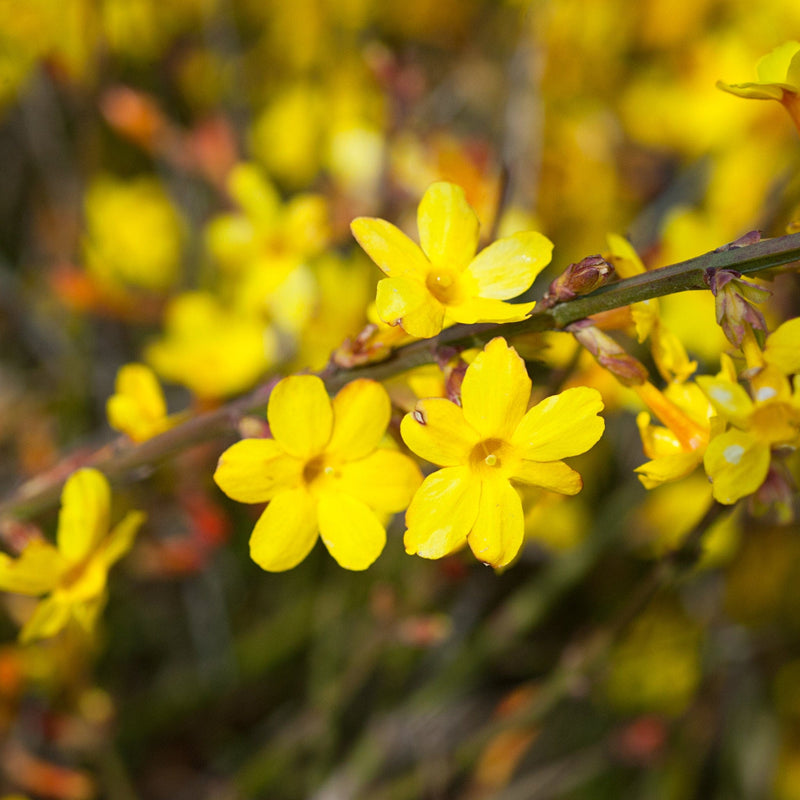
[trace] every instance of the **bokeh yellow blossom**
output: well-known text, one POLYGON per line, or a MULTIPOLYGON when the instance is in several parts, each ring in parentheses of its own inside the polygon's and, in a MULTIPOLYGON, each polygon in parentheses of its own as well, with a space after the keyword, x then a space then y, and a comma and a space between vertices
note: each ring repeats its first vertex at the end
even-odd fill
POLYGON ((43 540, 34 539, 28 543, 17 559, 0 553, 0 588, 6 591, 33 596, 47 595, 38 605, 20 633, 20 639, 24 642, 55 635, 72 620, 88 631, 92 630, 105 602, 107 576, 111 567, 130 550, 136 533, 146 517, 142 512, 131 511, 109 532, 109 522, 111 494, 107 479, 99 471, 86 468, 73 473, 64 486, 55 546, 43 540))

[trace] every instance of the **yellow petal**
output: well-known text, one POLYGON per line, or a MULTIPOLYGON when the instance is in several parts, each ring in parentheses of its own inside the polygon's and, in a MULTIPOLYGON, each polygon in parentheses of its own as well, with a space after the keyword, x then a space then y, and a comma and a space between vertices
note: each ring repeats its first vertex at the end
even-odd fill
POLYGON ((617 234, 610 233, 606 236, 611 252, 611 259, 616 271, 620 278, 627 278, 647 272, 644 265, 632 244, 625 238, 617 234))
POLYGON ((759 488, 766 478, 770 462, 770 449, 768 445, 755 439, 747 433, 737 430, 730 430, 713 439, 705 452, 704 463, 707 475, 712 482, 714 498, 724 504, 732 504, 741 498, 753 493, 759 488))
POLYGON ((152 418, 157 418, 166 415, 167 410, 163 392, 154 372, 144 364, 131 363, 121 367, 117 374, 115 384, 115 393, 130 396, 136 399, 144 414, 152 418))
POLYGON ((788 83, 788 74, 794 58, 800 51, 800 44, 796 41, 787 41, 776 47, 768 54, 762 57, 757 64, 756 69, 759 83, 768 83, 783 84, 788 83))
POLYGON ((404 539, 406 552, 428 558, 440 558, 460 548, 464 544, 477 516, 482 483, 473 477, 468 467, 451 467, 436 471, 426 478, 412 500, 406 515, 407 530, 404 539))
POLYGON ((583 483, 579 473, 560 461, 555 461, 543 463, 534 461, 522 460, 511 476, 514 480, 566 495, 575 495, 582 489, 583 483))
POLYGON ((521 547, 524 536, 524 518, 521 501, 518 493, 507 480, 500 479, 482 481, 479 509, 474 525, 468 535, 468 543, 475 557, 480 561, 498 568, 506 565, 515 558, 521 547))
POLYGON ((351 496, 336 492, 325 492, 320 496, 318 510, 320 535, 327 549, 340 566, 352 570, 364 570, 374 562, 383 550, 386 540, 385 529, 375 514, 366 504, 351 496))
POLYGON ((763 354, 766 361, 770 364, 777 367, 786 375, 800 372, 800 316, 789 320, 780 325, 775 331, 768 336, 763 354))
POLYGON ((49 592, 57 585, 64 570, 68 567, 59 551, 48 542, 37 540, 33 540, 27 544, 21 555, 15 559, 0 552, 0 590, 35 596, 49 592))
POLYGON ((276 572, 291 569, 302 561, 312 549, 318 537, 318 526, 316 504, 310 494, 304 489, 293 489, 278 493, 267 507, 259 519, 250 538, 250 554, 252 559, 266 571, 276 572))
POLYGON ((59 551, 68 562, 75 563, 82 561, 100 542, 107 533, 109 525, 110 488, 106 477, 96 469, 81 469, 71 475, 65 484, 62 494, 57 534, 57 545, 59 551))
POLYGON ((509 347, 503 338, 497 337, 488 343, 485 348, 468 367, 462 385, 462 403, 465 420, 484 438, 496 437, 509 440, 526 411, 532 386, 524 363, 513 347, 509 347))
POLYGON ((407 507, 414 493, 422 482, 422 474, 414 461, 403 453, 386 449, 379 449, 365 458, 344 464, 340 471, 340 478, 336 485, 337 490, 357 498, 375 510, 383 512, 394 513, 401 511, 407 507))
POLYGON ((479 222, 476 214, 467 201, 463 189, 455 184, 444 182, 438 182, 431 185, 425 193, 418 207, 417 222, 422 250, 434 265, 457 271, 461 271, 471 261, 477 248, 479 233, 479 222))
POLYGON ((466 421, 462 409, 451 401, 441 398, 430 398, 417 402, 413 411, 405 416, 401 423, 401 434, 407 446, 415 453, 424 459, 440 466, 449 466, 464 465, 468 462, 470 452, 480 439, 479 435, 466 421))
POLYGON ((541 401, 527 412, 513 435, 512 443, 520 449, 523 458, 535 461, 555 461, 586 452, 600 439, 604 430, 604 419, 596 415, 603 409, 602 397, 596 389, 585 387, 575 387, 541 401))
POLYGON ((430 264, 420 247, 394 225, 382 219, 360 217, 351 222, 351 232, 367 254, 388 277, 405 278, 424 283, 430 264))
POLYGON ((743 98, 754 99, 774 99, 780 101, 783 96, 783 90, 780 85, 769 83, 755 83, 751 82, 739 84, 730 84, 717 80, 716 87, 727 92, 743 98))
POLYGON ((146 519, 146 514, 139 511, 134 511, 128 513, 112 530, 104 543, 101 553, 102 561, 107 570, 129 552, 133 545, 137 532, 146 519))
POLYGON ((221 455, 213 479, 226 495, 239 502, 250 503, 264 502, 271 499, 280 491, 298 486, 302 479, 302 461, 292 456, 287 455, 275 440, 269 439, 252 438, 240 441, 230 447, 221 455))
POLYGON ((51 637, 58 633, 66 626, 69 621, 71 614, 69 605, 59 601, 58 596, 54 595, 43 600, 37 604, 32 616, 27 622, 21 631, 19 636, 20 642, 24 644, 39 639, 51 637))
POLYGON ((517 296, 528 289, 545 266, 550 262, 553 245, 545 236, 536 232, 523 232, 497 241, 480 252, 469 265, 466 270, 474 279, 478 288, 477 294, 483 298, 506 300, 517 296))
POLYGON ((280 197, 277 191, 258 166, 252 163, 240 163, 231 170, 227 182, 229 192, 249 217, 256 221, 262 226, 269 225, 275 221, 280 207, 280 197))
POLYGON ((436 335, 442 330, 445 310, 443 305, 428 291, 424 284, 402 278, 390 278, 379 281, 377 288, 376 309, 381 319, 389 325, 400 324, 407 333, 418 338, 429 338, 436 335))
POLYGON ((333 414, 331 402, 321 378, 311 375, 296 375, 281 380, 272 391, 269 401, 267 417, 273 437, 286 453, 301 459, 305 459, 321 454, 327 445, 331 435, 333 423, 333 414))
POLYGON ((674 481, 689 475, 698 465, 702 459, 702 450, 686 453, 676 453, 656 458, 638 467, 634 470, 639 476, 639 480, 646 489, 652 489, 666 482, 674 481))
POLYGON ((473 297, 461 303, 447 307, 447 320, 465 324, 472 324, 480 322, 495 322, 499 323, 521 321, 527 317, 535 306, 535 302, 525 303, 513 303, 487 298, 473 297))
POLYGON ((381 384, 369 379, 360 379, 351 382, 341 389, 333 400, 333 412, 334 418, 332 435, 326 450, 328 454, 348 460, 354 460, 362 458, 376 449, 388 426, 391 414, 391 404, 388 394, 381 384))
POLYGON ((753 410, 753 403, 744 388, 737 383, 709 376, 698 376, 695 380, 716 410, 732 423, 741 427, 746 426, 749 417, 753 410))

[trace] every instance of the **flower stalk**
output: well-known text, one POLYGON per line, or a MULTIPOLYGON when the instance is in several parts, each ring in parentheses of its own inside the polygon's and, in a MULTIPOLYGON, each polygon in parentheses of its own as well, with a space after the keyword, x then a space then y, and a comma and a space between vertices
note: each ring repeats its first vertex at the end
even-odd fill
MULTIPOLYGON (((318 374, 331 395, 356 378, 368 378, 379 381, 421 365, 434 362, 442 348, 481 347, 496 336, 513 337, 520 334, 564 329, 567 325, 590 316, 645 300, 684 291, 708 290, 709 276, 720 270, 733 269, 743 275, 759 274, 800 260, 800 232, 730 249, 720 249, 691 259, 602 286, 590 294, 563 301, 549 308, 540 303, 524 321, 501 324, 493 323, 457 324, 445 329, 434 338, 420 340, 393 350, 383 361, 347 368, 331 363, 318 374)), ((3 519, 32 516, 56 503, 66 479, 76 468, 88 466, 101 470, 112 482, 126 480, 172 455, 204 442, 231 436, 245 416, 264 410, 278 378, 274 376, 251 392, 212 411, 200 414, 136 446, 123 436, 89 455, 69 456, 54 468, 24 483, 0 503, 0 534, 3 519)))

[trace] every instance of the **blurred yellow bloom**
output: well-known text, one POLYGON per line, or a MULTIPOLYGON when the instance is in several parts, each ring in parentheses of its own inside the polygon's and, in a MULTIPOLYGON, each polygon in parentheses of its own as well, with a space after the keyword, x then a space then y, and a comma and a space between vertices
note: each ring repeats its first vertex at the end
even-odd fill
POLYGON ((84 259, 88 269, 100 282, 117 287, 129 286, 154 291, 163 291, 174 286, 179 278, 184 234, 183 221, 158 181, 147 176, 128 181, 120 180, 106 175, 95 179, 87 190, 85 201, 86 224, 87 228, 83 243, 84 259))
POLYGON ((390 223, 380 219, 360 217, 350 224, 354 235, 366 252, 388 277, 378 283, 376 304, 379 315, 387 323, 401 326, 409 334, 422 338, 436 336, 448 323, 507 322, 524 319, 534 307, 534 303, 512 304, 503 301, 517 296, 529 288, 551 257, 552 243, 541 234, 534 232, 521 233, 497 241, 476 255, 479 233, 479 221, 460 187, 441 181, 432 185, 423 196, 418 209, 417 222, 421 247, 390 223))
POLYGON ((167 416, 166 402, 160 385, 155 375, 150 368, 142 364, 133 363, 122 366, 118 371, 115 383, 115 393, 107 400, 107 415, 111 427, 126 434, 135 442, 142 442, 168 429, 175 421, 167 416))
POLYGON ((406 444, 421 457, 444 468, 428 475, 407 510, 405 544, 407 552, 429 558, 441 558, 468 543, 478 560, 501 568, 517 555, 523 541, 524 527, 522 503, 513 481, 565 494, 576 494, 583 487, 580 475, 560 460, 585 452, 599 440, 604 429, 604 420, 596 414, 604 408, 598 391, 580 386, 547 398, 526 412, 531 392, 531 382, 522 359, 502 338, 493 339, 468 367, 462 385, 462 407, 442 398, 422 399, 401 423, 401 433, 406 444))
POLYGON ((147 347, 145 351, 145 358, 159 374, 169 380, 185 385, 200 397, 209 398, 223 397, 250 388, 278 357, 278 340, 272 328, 261 319, 226 308, 211 293, 191 292, 178 296, 167 309, 164 336, 147 347))
POLYGON ((320 535, 328 551, 343 568, 362 571, 371 565, 384 549, 386 532, 379 515, 401 511, 423 479, 417 466, 409 457, 394 450, 379 447, 390 419, 391 407, 387 393, 379 383, 361 378, 346 385, 331 402, 322 382, 317 376, 305 375, 281 379, 270 396, 267 416, 273 439, 244 439, 223 452, 213 479, 234 500, 249 503, 270 502, 257 523, 250 540, 251 558, 268 572, 292 569, 308 555, 320 535))
POLYGON ((23 642, 55 635, 73 620, 88 631, 92 630, 105 601, 107 577, 111 567, 130 550, 136 533, 146 517, 141 511, 130 512, 109 533, 110 488, 104 475, 95 469, 82 469, 72 474, 64 486, 55 546, 43 540, 30 541, 17 559, 0 553, 0 589, 30 596, 49 595, 40 602, 19 635, 23 642))
POLYGON ((328 207, 322 195, 300 194, 283 203, 278 192, 261 169, 254 164, 243 162, 232 169, 227 181, 228 191, 242 211, 219 215, 210 221, 206 231, 206 239, 210 252, 226 272, 239 273, 249 270, 266 271, 274 275, 273 283, 277 284, 306 258, 321 252, 328 241, 328 207))

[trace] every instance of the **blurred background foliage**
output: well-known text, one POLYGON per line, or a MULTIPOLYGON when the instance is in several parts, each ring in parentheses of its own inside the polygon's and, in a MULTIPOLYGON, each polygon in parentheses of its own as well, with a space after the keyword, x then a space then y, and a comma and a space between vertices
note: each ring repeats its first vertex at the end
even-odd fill
MULTIPOLYGON (((777 103, 743 101, 715 89, 716 80, 749 81, 759 57, 800 30, 800 5, 782 0, 641 0, 491 0, 26 0, 0 0, 0 480, 6 490, 56 464, 61 452, 86 453, 111 439, 104 409, 120 365, 144 360, 165 380, 170 411, 210 409, 272 373, 324 366, 331 351, 364 327, 378 272, 353 244, 347 225, 357 215, 378 215, 410 228, 418 198, 434 179, 462 184, 483 222, 484 239, 535 227, 556 242, 553 266, 533 295, 570 262, 606 249, 608 232, 627 233, 650 269, 706 252, 756 227, 775 236, 800 215, 797 136, 777 103)), ((500 575, 457 555, 436 563, 405 556, 397 520, 382 558, 363 575, 343 571, 319 549, 290 574, 265 575, 248 558, 246 540, 258 511, 227 502, 210 479, 224 441, 181 453, 117 490, 115 505, 147 509, 149 520, 131 556, 115 571, 106 612, 95 642, 69 632, 50 642, 18 647, 15 622, 29 610, 22 597, 6 596, 0 659, 0 780, 4 789, 37 798, 341 800, 595 798, 800 798, 800 543, 795 526, 758 525, 738 510, 715 523, 701 566, 662 589, 629 619, 629 607, 659 556, 680 542, 709 506, 710 487, 703 477, 645 492, 631 471, 644 460, 634 421, 637 398, 554 336, 520 343, 541 396, 567 382, 596 385, 605 396, 608 434, 596 449, 578 461, 586 486, 579 498, 540 497, 526 518, 529 542, 517 564, 500 575)), ((722 343, 709 293, 662 299, 662 313, 704 371, 716 372, 722 343)), ((773 285, 773 318, 798 315, 797 282, 787 277, 773 285)), ((410 396, 408 380, 393 389, 399 405, 410 396)), ((6 543, 25 533, 7 523, 6 543)), ((38 521, 52 533, 54 513, 38 521)))

